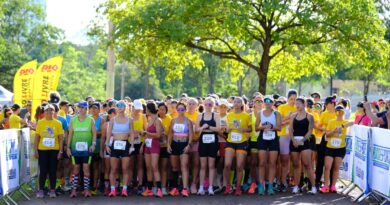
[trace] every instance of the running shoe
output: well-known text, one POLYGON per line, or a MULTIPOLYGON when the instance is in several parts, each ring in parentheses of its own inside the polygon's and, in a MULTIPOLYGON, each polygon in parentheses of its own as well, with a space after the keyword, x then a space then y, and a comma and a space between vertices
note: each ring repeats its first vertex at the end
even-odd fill
POLYGON ((176 196, 180 195, 180 194, 177 188, 173 188, 169 193, 170 196, 176 196))
POLYGON ((191 192, 191 194, 196 194, 197 192, 196 184, 192 183, 190 188, 191 192))
POLYGON ((329 187, 324 185, 324 186, 321 187, 320 190, 321 193, 329 193, 329 187))
POLYGON ((105 187, 104 192, 104 196, 108 196, 110 192, 110 188, 109 187, 105 187))
POLYGON ((215 194, 212 186, 209 186, 208 191, 208 195, 210 196, 214 196, 215 194))
POLYGON ((140 186, 137 188, 137 195, 142 195, 142 194, 145 190, 144 191, 144 187, 140 186))
POLYGON ((330 188, 330 192, 335 193, 337 193, 337 189, 335 185, 332 185, 330 188))
POLYGON ((287 189, 288 185, 286 184, 281 184, 280 187, 280 192, 287 192, 287 189))
POLYGON ((197 193, 197 195, 204 196, 205 195, 205 191, 203 187, 200 187, 197 193))
POLYGON ((76 189, 72 189, 70 195, 71 198, 73 198, 77 197, 77 193, 76 189))
POLYGON ((126 189, 122 189, 121 196, 124 197, 128 197, 128 191, 126 189))
POLYGON ((111 190, 109 194, 107 195, 110 197, 116 197, 117 195, 117 194, 116 190, 111 190))
POLYGON ((263 183, 259 183, 258 188, 258 194, 262 196, 265 194, 264 186, 263 183))
POLYGON ((153 191, 148 189, 147 187, 146 189, 142 194, 142 196, 146 197, 153 196, 154 196, 154 195, 153 191))
POLYGON ((36 195, 36 198, 44 198, 44 191, 43 190, 39 190, 36 195))
POLYGON ((250 194, 254 194, 257 187, 257 184, 254 182, 252 182, 249 188, 248 193, 250 194))
POLYGON ((271 183, 268 184, 268 189, 267 189, 269 197, 270 196, 275 194, 273 184, 271 183))
POLYGON ((91 197, 92 195, 93 194, 89 191, 91 190, 84 190, 84 197, 91 197))
POLYGON ((299 194, 300 191, 298 186, 296 184, 293 188, 292 193, 295 194, 299 194))
POLYGON ((188 191, 186 188, 184 188, 181 193, 182 196, 184 197, 188 197, 189 196, 189 192, 188 191))
POLYGON ((165 197, 166 195, 167 197, 168 193, 166 188, 162 188, 162 192, 165 197))
POLYGON ((50 198, 56 198, 57 197, 56 192, 55 190, 50 190, 49 195, 50 198))
POLYGON ((242 194, 241 187, 239 186, 237 186, 235 192, 235 196, 241 196, 242 194))
POLYGON ((160 198, 163 198, 163 193, 160 187, 159 189, 158 187, 157 191, 156 196, 160 198))
POLYGON ((316 192, 318 192, 316 187, 314 186, 313 185, 310 191, 308 191, 308 193, 314 195, 318 193, 316 192))
POLYGON ((227 185, 224 192, 225 195, 229 195, 231 192, 231 185, 227 185))

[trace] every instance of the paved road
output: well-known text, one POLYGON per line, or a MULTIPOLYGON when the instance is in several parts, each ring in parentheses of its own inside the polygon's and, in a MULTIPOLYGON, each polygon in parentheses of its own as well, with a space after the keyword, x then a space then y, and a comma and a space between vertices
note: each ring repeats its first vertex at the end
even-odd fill
MULTIPOLYGON (((244 195, 240 197, 219 195, 211 197, 209 196, 190 196, 189 198, 175 197, 166 197, 162 199, 151 197, 130 196, 127 198, 118 197, 114 198, 110 198, 102 196, 96 196, 89 198, 80 197, 73 199, 69 198, 68 195, 63 195, 53 199, 48 198, 40 199, 35 198, 30 201, 25 201, 18 203, 21 205, 40 205, 44 204, 49 205, 68 205, 72 204, 77 205, 101 205, 122 204, 127 205, 131 204, 142 205, 202 205, 206 204, 213 205, 257 205, 261 204, 270 205, 282 204, 286 205, 295 204, 303 205, 308 204, 318 204, 329 205, 333 204, 342 205, 357 204, 351 202, 351 199, 338 194, 322 194, 312 195, 302 194, 298 195, 286 194, 279 194, 272 196, 244 195)), ((361 204, 366 205, 369 203, 363 201, 361 204)))

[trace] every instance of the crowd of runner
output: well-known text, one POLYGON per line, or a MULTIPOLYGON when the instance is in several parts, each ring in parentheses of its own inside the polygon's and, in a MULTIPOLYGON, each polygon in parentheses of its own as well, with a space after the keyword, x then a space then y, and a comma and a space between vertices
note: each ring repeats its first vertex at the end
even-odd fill
POLYGON ((70 197, 75 197, 79 194, 89 197, 100 193, 110 197, 121 196, 125 197, 134 194, 151 197, 202 195, 213 195, 218 193, 240 195, 244 193, 263 195, 273 195, 277 192, 287 192, 290 186, 293 194, 306 192, 310 194, 336 192, 336 185, 339 175, 339 168, 346 153, 346 129, 354 124, 380 127, 389 130, 390 108, 390 101, 380 100, 376 102, 358 102, 356 113, 352 113, 350 100, 338 99, 336 95, 322 98, 319 93, 314 93, 309 97, 300 97, 296 90, 289 90, 286 96, 265 96, 257 92, 250 98, 233 96, 226 99, 216 94, 211 94, 206 97, 192 98, 183 93, 178 100, 168 96, 162 100, 133 100, 128 97, 118 101, 113 99, 101 101, 88 97, 83 101, 72 104, 66 101, 61 101, 58 93, 51 94, 50 100, 36 108, 35 116, 29 116, 32 110, 30 101, 24 109, 15 103, 11 108, 4 107, 0 116, 0 129, 29 127, 36 132, 34 148, 39 165, 39 190, 36 197, 41 198, 47 195, 54 197, 62 193, 70 192, 70 197))

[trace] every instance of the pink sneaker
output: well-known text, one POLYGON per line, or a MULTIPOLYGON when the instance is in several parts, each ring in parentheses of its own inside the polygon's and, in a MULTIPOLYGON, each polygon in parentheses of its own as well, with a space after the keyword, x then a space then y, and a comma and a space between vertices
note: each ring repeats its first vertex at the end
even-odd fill
POLYGON ((325 193, 329 193, 329 187, 324 185, 320 188, 320 192, 325 193))
POLYGON ((189 193, 187 189, 183 189, 181 193, 182 196, 184 197, 188 197, 189 195, 189 193))
POLYGON ((157 191, 156 196, 160 198, 163 198, 163 194, 161 188, 158 188, 157 191))
POLYGON ((330 192, 335 193, 337 193, 337 189, 335 185, 332 185, 330 188, 330 192))
POLYGON ((72 189, 70 195, 71 198, 73 198, 77 197, 77 193, 76 189, 72 189))

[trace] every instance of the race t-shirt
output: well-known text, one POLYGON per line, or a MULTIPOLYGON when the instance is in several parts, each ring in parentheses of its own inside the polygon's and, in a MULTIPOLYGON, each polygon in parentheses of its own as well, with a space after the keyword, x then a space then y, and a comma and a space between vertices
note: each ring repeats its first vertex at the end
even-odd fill
POLYGON ((242 143, 248 140, 248 134, 246 133, 241 132, 235 127, 246 128, 251 127, 251 118, 249 114, 245 112, 237 113, 231 112, 227 115, 227 119, 228 127, 232 129, 229 133, 228 135, 227 142, 234 143, 242 143))
POLYGON ((344 120, 341 121, 333 119, 335 120, 331 120, 328 122, 326 130, 329 132, 329 131, 333 131, 335 128, 339 127, 343 129, 342 130, 340 133, 335 133, 331 136, 329 137, 328 135, 327 139, 328 137, 327 147, 330 148, 336 149, 340 148, 344 148, 346 146, 345 141, 345 140, 347 129, 346 127, 342 128, 342 126, 342 125, 347 123, 349 121, 345 120, 344 120))
POLYGON ((79 121, 79 117, 74 117, 72 120, 72 125, 73 131, 71 145, 72 155, 75 156, 89 156, 89 148, 92 144, 93 137, 92 128, 92 123, 93 119, 91 117, 87 116, 82 122, 79 121))
POLYGON ((21 127, 21 119, 18 115, 12 114, 11 115, 9 118, 9 124, 11 129, 20 129, 21 127))
POLYGON ((62 127, 61 122, 55 119, 51 120, 50 120, 43 119, 38 121, 36 129, 36 133, 39 134, 40 137, 38 145, 38 150, 59 150, 59 140, 58 136, 63 134, 64 132, 63 128, 62 127))
MULTIPOLYGON (((329 111, 325 111, 321 113, 320 118, 320 125, 321 127, 326 129, 329 121, 332 120, 336 119, 336 114, 335 112, 331 113, 327 112, 329 111)), ((322 137, 325 133, 320 131, 319 133, 322 137)))
MULTIPOLYGON (((287 117, 291 115, 291 114, 296 112, 296 108, 295 106, 291 106, 288 104, 283 104, 278 107, 278 111, 281 115, 282 116, 282 120, 287 117)), ((283 125, 281 131, 278 131, 278 136, 283 137, 285 137, 289 135, 289 124, 283 125)))

